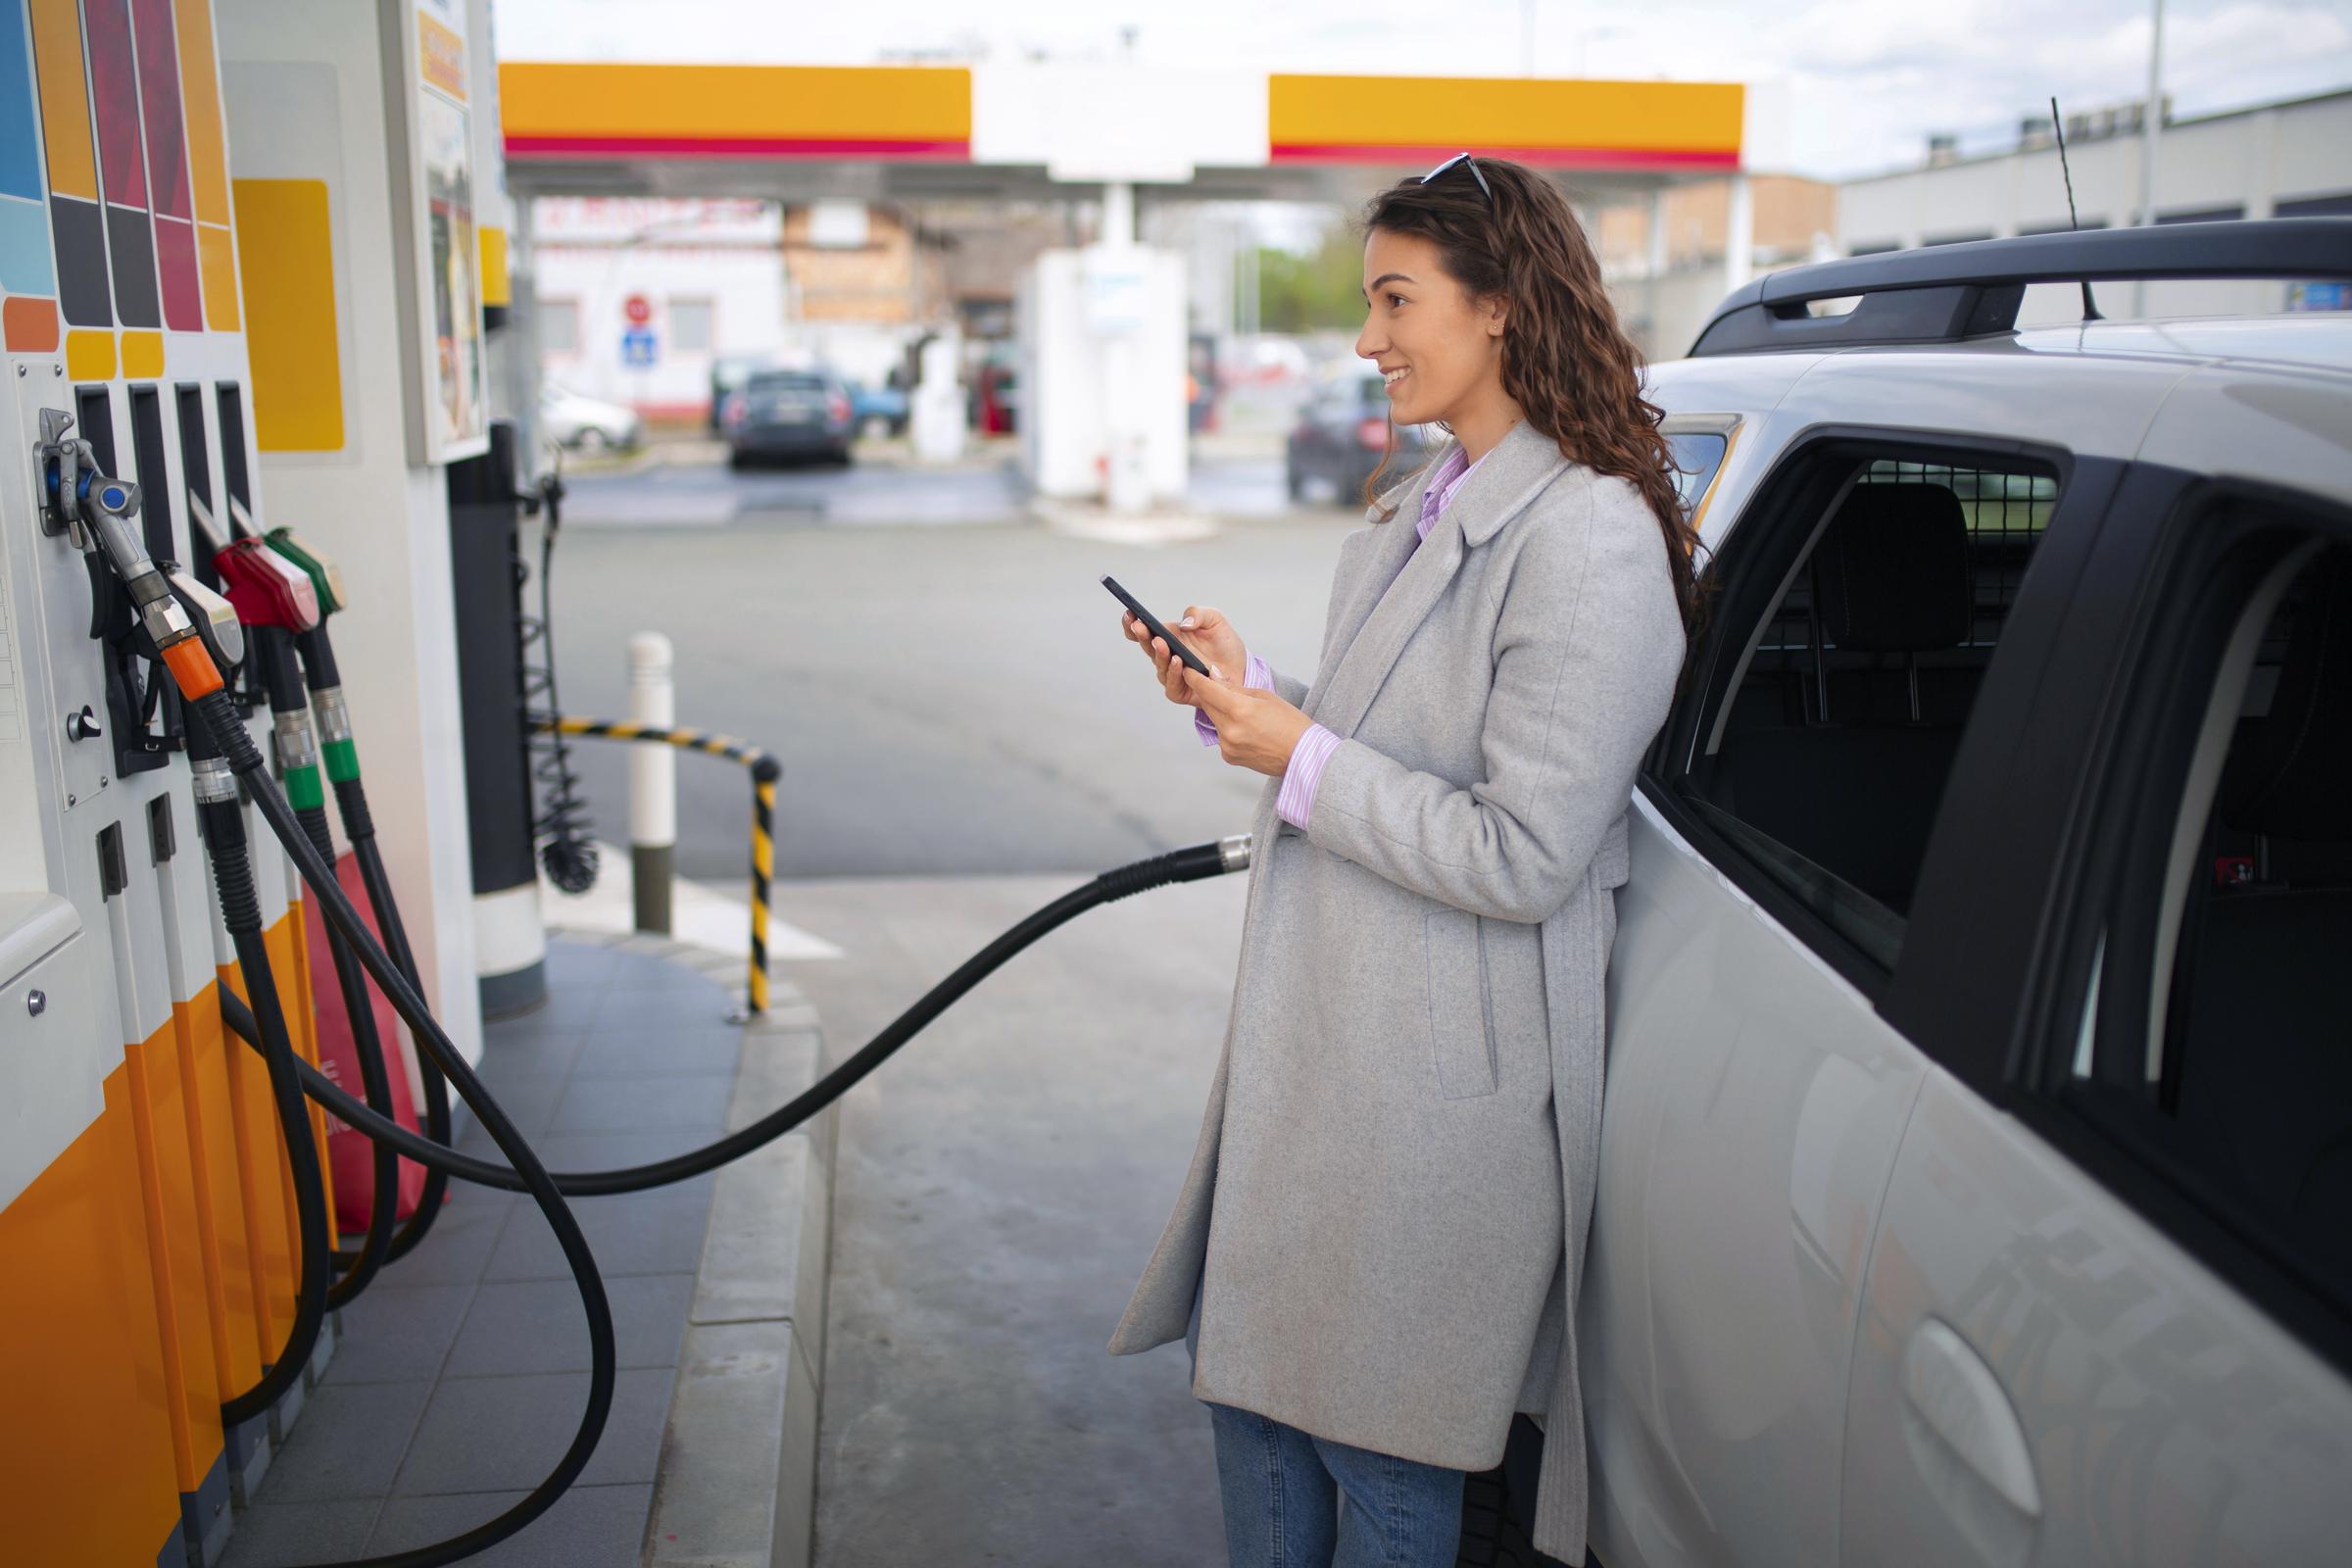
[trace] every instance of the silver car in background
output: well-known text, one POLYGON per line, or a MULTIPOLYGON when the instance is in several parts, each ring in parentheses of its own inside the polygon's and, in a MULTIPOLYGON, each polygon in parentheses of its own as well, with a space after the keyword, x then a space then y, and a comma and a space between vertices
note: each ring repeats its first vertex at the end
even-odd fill
POLYGON ((643 420, 634 410, 602 400, 587 397, 549 382, 542 386, 539 405, 539 421, 544 437, 563 447, 590 453, 634 449, 643 442, 643 420))
MULTIPOLYGON (((1769 275, 1725 302, 1691 357, 1651 371, 1721 591, 1633 803, 1633 878, 1618 894, 1600 1174, 1579 1310, 1595 1560, 1609 1568, 1707 1565, 2318 1565, 2352 1561, 2352 319, 2340 315, 2012 327, 2028 282, 2191 275, 2340 278, 2352 272, 2352 221, 2308 220, 2063 234, 1856 259, 1769 275), (1860 296, 1849 316, 1814 317, 1810 300, 1860 296)), ((1508 1464, 1472 1493, 1496 1531, 1489 1560, 1534 1562, 1517 1532, 1538 1429, 1522 1417, 1508 1464)))

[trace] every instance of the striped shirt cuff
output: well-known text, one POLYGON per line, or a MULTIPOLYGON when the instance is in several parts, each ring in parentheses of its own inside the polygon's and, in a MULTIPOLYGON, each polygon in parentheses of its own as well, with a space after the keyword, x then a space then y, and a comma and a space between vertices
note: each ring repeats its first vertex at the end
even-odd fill
MULTIPOLYGON (((1261 658, 1253 654, 1249 657, 1243 685, 1262 689, 1272 689, 1274 683, 1271 668, 1261 658)), ((1196 729, 1205 746, 1218 745, 1219 736, 1214 724, 1203 709, 1196 707, 1196 729)))
POLYGON ((1276 803, 1277 814, 1302 832, 1306 830, 1317 786, 1329 760, 1342 743, 1342 737, 1318 723, 1310 726, 1300 737, 1290 760, 1276 803))

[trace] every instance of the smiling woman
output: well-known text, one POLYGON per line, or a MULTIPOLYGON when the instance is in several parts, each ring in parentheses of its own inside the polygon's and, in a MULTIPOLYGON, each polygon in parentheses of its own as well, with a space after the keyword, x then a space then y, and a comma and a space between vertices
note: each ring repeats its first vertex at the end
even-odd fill
POLYGON ((1378 367, 1395 420, 1443 425, 1454 437, 1342 543, 1315 682, 1277 673, 1204 606, 1186 612, 1218 635, 1217 673, 1176 667, 1147 628, 1130 629, 1227 763, 1264 772, 1233 1012, 1191 1172, 1110 1347, 1119 1354, 1185 1338, 1194 1351, 1193 1393, 1210 1406, 1229 1551, 1240 1565, 1444 1568, 1457 1561, 1467 1474, 1497 1467, 1516 1412, 1547 1418, 1533 1545, 1570 1563, 1585 1559, 1586 1482, 1574 1311, 1597 1171, 1605 969, 1628 861, 1627 809, 1638 761, 1664 720, 1683 662, 1693 546, 1634 350, 1617 326, 1587 241, 1556 185, 1516 164, 1463 157, 1381 194, 1368 210, 1358 353, 1378 367))

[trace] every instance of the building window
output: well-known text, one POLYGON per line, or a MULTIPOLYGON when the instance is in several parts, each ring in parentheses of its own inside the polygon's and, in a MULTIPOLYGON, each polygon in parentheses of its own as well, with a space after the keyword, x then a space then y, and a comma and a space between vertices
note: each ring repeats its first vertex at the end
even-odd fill
POLYGON ((2246 211, 2242 205, 2228 206, 2158 214, 2156 222, 2160 225, 2243 220, 2246 211))
POLYGON ((1923 247, 1931 247, 1989 240, 1995 237, 1990 230, 1973 230, 1924 237, 1922 243, 1923 247))
POLYGON ((2303 218, 2344 216, 2352 216, 2352 193, 2310 197, 2278 201, 2274 208, 2274 216, 2279 218, 2303 218))
POLYGON ((707 354, 712 352, 714 305, 709 298, 672 298, 667 303, 667 311, 671 352, 678 354, 707 354))
POLYGON ((1848 255, 1854 257, 1887 253, 1900 249, 1898 242, 1891 240, 1872 240, 1874 241, 1856 242, 1849 246, 1848 255))
POLYGON ((579 303, 571 299, 543 299, 538 302, 541 351, 550 356, 576 356, 579 352, 579 303))
POLYGON ((2070 232, 2079 229, 2084 231, 2103 229, 2108 226, 2105 218, 2089 218, 2082 220, 2079 224, 2066 221, 2046 222, 2024 225, 2018 231, 2021 236, 2029 236, 2070 232))

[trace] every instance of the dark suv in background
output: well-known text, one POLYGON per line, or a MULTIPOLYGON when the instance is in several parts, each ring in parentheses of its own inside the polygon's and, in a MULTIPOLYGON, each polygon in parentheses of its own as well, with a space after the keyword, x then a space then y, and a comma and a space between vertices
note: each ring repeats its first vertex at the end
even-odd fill
POLYGON ((855 426, 853 399, 846 385, 829 371, 806 369, 764 369, 754 372, 739 390, 728 395, 720 409, 720 426, 729 446, 730 465, 741 468, 759 461, 788 458, 822 458, 841 464, 849 463, 855 426))
POLYGON ((1315 391, 1301 408, 1298 421, 1288 437, 1286 456, 1286 488, 1292 500, 1303 499, 1311 481, 1327 480, 1336 486, 1341 505, 1363 506, 1366 481, 1388 452, 1393 433, 1397 446, 1389 471, 1397 479, 1409 474, 1434 443, 1418 426, 1391 426, 1384 378, 1369 365, 1335 377, 1315 391))

